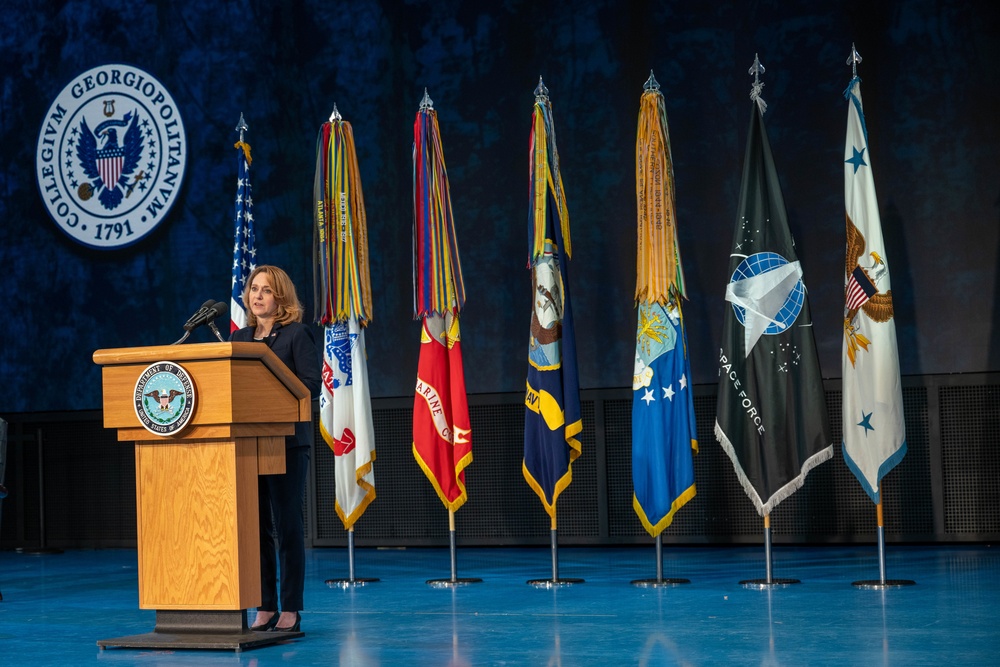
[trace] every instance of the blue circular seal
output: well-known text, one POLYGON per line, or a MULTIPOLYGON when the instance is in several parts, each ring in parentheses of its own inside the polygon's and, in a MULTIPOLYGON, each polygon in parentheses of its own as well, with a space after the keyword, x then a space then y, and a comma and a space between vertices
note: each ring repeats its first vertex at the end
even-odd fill
POLYGON ((187 145, 184 127, 177 104, 161 83, 145 71, 122 63, 97 66, 77 76, 59 93, 42 120, 36 152, 36 177, 43 203, 58 227, 76 242, 101 250, 128 246, 145 237, 163 221, 178 198, 186 164, 187 145))
MULTIPOLYGON (((774 320, 763 331, 763 335, 776 335, 785 331, 794 323, 802 309, 805 301, 805 288, 801 278, 792 288, 786 297, 782 306, 774 316, 774 320)), ((788 264, 787 260, 781 255, 771 252, 760 252, 744 258, 735 270, 731 278, 731 283, 767 273, 788 264)), ((741 324, 746 326, 745 317, 745 309, 739 305, 733 304, 734 313, 741 324)))
POLYGON ((184 368, 171 362, 164 361, 151 364, 141 373, 136 383, 134 394, 134 404, 137 416, 143 427, 152 433, 163 436, 174 434, 185 427, 193 414, 195 399, 193 383, 190 376, 184 368))

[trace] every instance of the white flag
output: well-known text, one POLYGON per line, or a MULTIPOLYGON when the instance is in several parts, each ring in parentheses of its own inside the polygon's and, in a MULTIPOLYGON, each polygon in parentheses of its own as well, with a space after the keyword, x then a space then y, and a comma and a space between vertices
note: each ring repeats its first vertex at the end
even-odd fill
POLYGON ((844 93, 849 103, 844 162, 846 222, 845 302, 843 360, 843 448, 845 461, 874 502, 879 503, 880 481, 906 454, 905 432, 899 364, 887 254, 884 245, 871 165, 860 88, 860 79, 855 76, 844 93))
POLYGON ((323 384, 320 400, 320 427, 323 438, 335 453, 336 512, 349 530, 375 497, 373 466, 375 458, 375 446, 370 396, 368 384, 364 332, 357 321, 353 316, 348 320, 325 326, 323 384))

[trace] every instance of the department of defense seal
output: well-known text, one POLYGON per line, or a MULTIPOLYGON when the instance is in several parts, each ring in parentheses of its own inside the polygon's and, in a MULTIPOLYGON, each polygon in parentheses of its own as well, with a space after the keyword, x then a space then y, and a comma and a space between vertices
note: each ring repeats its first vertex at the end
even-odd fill
POLYGON ((177 105, 162 84, 149 74, 130 65, 114 64, 98 66, 77 76, 59 93, 42 122, 36 151, 36 178, 45 207, 60 229, 78 243, 106 250, 131 245, 146 236, 162 221, 178 197, 185 169, 187 148, 184 127, 177 105))
POLYGON ((174 434, 185 427, 193 414, 195 400, 194 387, 190 376, 184 368, 171 362, 161 361, 150 365, 141 373, 135 385, 134 404, 137 416, 144 427, 152 433, 164 436, 174 434))

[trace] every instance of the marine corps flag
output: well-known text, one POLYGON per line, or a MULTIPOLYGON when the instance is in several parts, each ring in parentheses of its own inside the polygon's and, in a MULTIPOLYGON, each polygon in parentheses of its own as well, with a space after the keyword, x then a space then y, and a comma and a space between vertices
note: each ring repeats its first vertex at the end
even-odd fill
POLYGON ((316 264, 316 309, 319 324, 324 325, 322 389, 320 399, 320 431, 335 457, 336 512, 349 531, 375 497, 373 463, 376 457, 366 358, 364 327, 370 322, 372 312, 369 274, 366 214, 351 125, 342 119, 335 107, 329 122, 322 124, 317 141, 317 159, 314 186, 314 233, 316 264))
POLYGON ((715 435, 733 462, 738 478, 761 516, 767 517, 776 505, 796 491, 812 468, 833 456, 829 438, 824 394, 803 273, 787 223, 786 211, 763 120, 764 101, 759 97, 760 84, 755 84, 738 211, 730 258, 722 341, 719 356, 719 389, 715 435))
POLYGON ((523 472, 525 479, 541 500, 548 514, 555 522, 557 497, 572 481, 571 463, 581 454, 581 444, 576 436, 582 431, 582 425, 572 312, 570 302, 567 262, 571 254, 569 219, 561 176, 550 102, 547 88, 540 82, 536 89, 529 146, 529 264, 532 276, 533 301, 529 339, 523 472))
POLYGON ((895 331, 891 285, 874 184, 860 89, 861 79, 855 76, 844 93, 849 103, 844 161, 846 224, 845 296, 843 359, 843 450, 845 461, 874 503, 880 502, 880 481, 906 455, 906 446, 899 364, 895 331))
POLYGON ((686 296, 676 232, 676 214, 671 152, 664 99, 652 73, 641 98, 636 147, 636 188, 638 219, 636 303, 639 307, 633 380, 632 445, 633 507, 646 530, 655 538, 672 522, 675 512, 696 495, 692 454, 698 450, 686 333, 680 301, 686 296))
POLYGON ((459 327, 459 313, 464 304, 465 296, 450 197, 450 191, 437 117, 426 90, 414 123, 413 166, 414 223, 413 227, 414 317, 423 318, 413 416, 413 454, 443 503, 452 513, 467 501, 464 470, 472 461, 471 429, 464 378, 459 327))

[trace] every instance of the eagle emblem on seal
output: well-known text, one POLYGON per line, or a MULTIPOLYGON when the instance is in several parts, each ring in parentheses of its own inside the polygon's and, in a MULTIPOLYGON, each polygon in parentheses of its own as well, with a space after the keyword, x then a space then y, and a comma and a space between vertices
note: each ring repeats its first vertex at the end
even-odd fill
POLYGON ((134 180, 130 185, 129 181, 138 167, 143 151, 142 131, 139 126, 138 112, 130 111, 120 119, 109 119, 99 123, 92 132, 84 117, 79 125, 80 136, 77 146, 77 156, 81 168, 89 180, 80 185, 77 192, 81 199, 86 200, 97 194, 98 199, 107 211, 113 210, 130 194, 137 183, 145 178, 141 170, 134 176, 134 180), (119 144, 119 130, 123 131, 123 138, 119 144))
POLYGON ((884 291, 879 290, 879 282, 888 276, 888 270, 878 251, 873 250, 867 253, 867 260, 863 264, 861 259, 865 252, 867 243, 865 238, 848 215, 846 219, 847 236, 844 330, 847 343, 847 353, 853 367, 859 350, 867 350, 871 341, 860 333, 858 318, 862 313, 870 319, 880 323, 889 321, 894 315, 891 288, 884 291))

